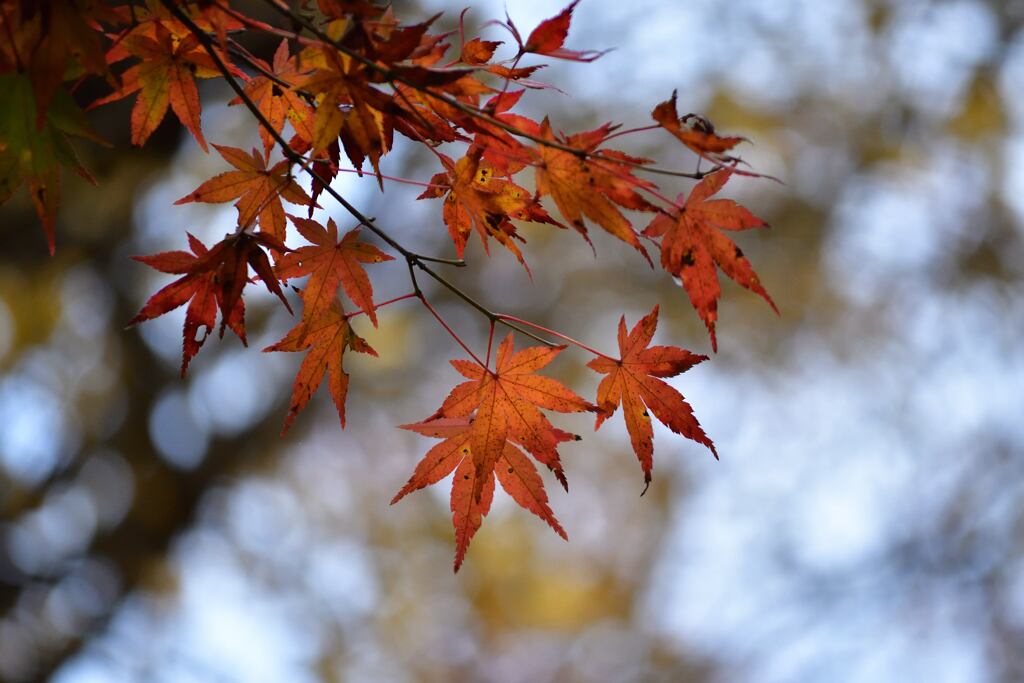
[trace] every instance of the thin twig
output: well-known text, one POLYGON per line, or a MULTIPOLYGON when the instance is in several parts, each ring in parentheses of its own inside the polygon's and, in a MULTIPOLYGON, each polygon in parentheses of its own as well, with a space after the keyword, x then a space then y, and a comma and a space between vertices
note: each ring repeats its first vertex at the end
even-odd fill
POLYGON ((486 363, 482 362, 479 358, 461 338, 447 323, 439 313, 430 303, 426 298, 419 286, 413 266, 411 261, 408 263, 410 276, 414 289, 414 294, 447 332, 466 352, 471 358, 485 369, 488 367, 486 363))
POLYGON ((466 262, 462 259, 454 259, 414 254, 415 260, 418 261, 425 261, 458 267, 466 267, 466 262))

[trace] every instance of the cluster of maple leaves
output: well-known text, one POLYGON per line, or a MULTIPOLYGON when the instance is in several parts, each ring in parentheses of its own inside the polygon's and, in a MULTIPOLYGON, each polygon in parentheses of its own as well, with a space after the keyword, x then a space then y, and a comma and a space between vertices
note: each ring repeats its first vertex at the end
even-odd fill
POLYGON ((522 64, 539 56, 590 63, 603 53, 564 47, 576 1, 523 37, 511 20, 492 22, 507 32, 513 52, 503 60, 495 57, 503 42, 465 37, 464 32, 431 33, 436 18, 409 26, 370 0, 316 0, 294 8, 281 0, 262 0, 280 26, 248 16, 224 0, 124 2, 0 0, 0 202, 25 184, 53 252, 62 166, 88 177, 68 139, 81 136, 105 145, 91 130, 73 89, 82 78, 105 78, 111 93, 85 105, 89 109, 134 96, 130 122, 132 144, 143 146, 170 110, 206 152, 197 79, 223 78, 237 95, 229 104, 246 108, 259 124, 259 144, 251 150, 212 145, 229 167, 177 202, 235 203, 238 230, 209 247, 188 233, 188 249, 136 258, 175 279, 153 295, 131 323, 140 323, 186 305, 181 374, 218 324, 246 341, 244 291, 258 280, 291 311, 286 284, 302 278, 301 315, 292 330, 265 351, 304 352, 284 427, 286 431, 325 378, 344 428, 348 377, 343 368, 344 352, 376 353, 354 330, 353 319, 362 314, 376 327, 378 306, 417 298, 473 359, 451 361, 464 378, 429 418, 403 428, 442 440, 429 450, 395 500, 453 474, 451 507, 456 534, 456 571, 491 504, 496 480, 515 501, 567 536, 553 514, 535 460, 568 487, 557 447, 576 436, 555 428, 543 411, 595 413, 597 428, 620 407, 646 482, 651 480, 653 445, 652 415, 670 429, 715 451, 683 396, 665 381, 707 358, 673 346, 653 346, 658 306, 628 331, 624 318, 618 326, 618 358, 605 355, 560 333, 485 309, 437 271, 446 264, 459 265, 474 232, 488 253, 493 242, 508 250, 528 269, 516 222, 534 222, 577 232, 589 243, 588 228, 596 225, 628 245, 653 266, 649 248, 659 249, 662 268, 681 282, 717 350, 718 270, 775 306, 729 233, 767 225, 729 199, 713 198, 734 175, 757 176, 730 153, 744 138, 720 136, 702 116, 678 114, 675 95, 652 110, 654 124, 624 132, 611 123, 569 135, 513 111, 528 93, 549 86, 533 78, 543 63, 522 64), (409 250, 345 200, 329 185, 340 171, 370 172, 384 189, 380 160, 393 149, 396 133, 432 152, 440 168, 419 198, 444 200, 440 213, 459 259, 430 258, 409 250), (573 344, 595 357, 587 365, 602 376, 594 404, 540 371, 567 347, 547 344, 515 350, 512 332, 490 354, 496 323, 536 338, 524 325, 573 344), (429 304, 416 281, 416 273, 434 278, 491 319, 487 357, 482 361, 429 304), (615 137, 650 130, 667 132, 712 167, 706 172, 672 172, 607 145, 615 137), (376 302, 364 264, 405 259, 414 291, 389 302, 376 302), (341 234, 333 219, 325 226, 311 217, 327 194, 361 226, 341 234), (672 200, 649 178, 654 175, 697 180, 695 187, 672 200), (254 33, 281 38, 269 62, 251 52, 245 45, 254 33), (645 229, 636 229, 626 211, 652 215, 645 229), (310 193, 295 180, 302 173, 312 180, 310 193), (295 232, 306 244, 294 250, 295 232), (384 249, 362 240, 377 237, 384 249), (339 292, 353 305, 346 311, 339 292))

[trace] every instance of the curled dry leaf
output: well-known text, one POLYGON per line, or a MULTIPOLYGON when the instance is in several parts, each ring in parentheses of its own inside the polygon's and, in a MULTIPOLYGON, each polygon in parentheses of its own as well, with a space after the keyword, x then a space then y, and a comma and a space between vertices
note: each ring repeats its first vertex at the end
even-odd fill
POLYGON ((727 163, 740 161, 737 158, 723 154, 747 139, 739 136, 718 136, 710 121, 693 113, 683 117, 679 116, 676 106, 677 94, 674 90, 671 98, 657 105, 652 112, 652 118, 662 127, 678 139, 693 152, 716 163, 727 163))

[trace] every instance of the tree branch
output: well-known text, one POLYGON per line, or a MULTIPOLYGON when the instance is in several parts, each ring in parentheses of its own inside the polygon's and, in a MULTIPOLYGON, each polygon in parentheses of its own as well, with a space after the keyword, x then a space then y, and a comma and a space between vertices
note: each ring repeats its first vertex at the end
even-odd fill
MULTIPOLYGON (((470 116, 502 129, 511 134, 531 141, 541 145, 568 153, 583 159, 590 159, 597 162, 606 161, 635 168, 651 173, 699 180, 718 169, 718 165, 707 171, 690 173, 652 167, 638 163, 604 157, 598 152, 592 152, 530 134, 489 114, 485 110, 466 104, 447 94, 435 92, 428 87, 417 85, 388 68, 345 46, 339 41, 333 39, 307 19, 275 0, 263 0, 266 4, 304 28, 317 37, 320 41, 329 45, 348 57, 381 74, 393 86, 397 82, 438 100, 470 116)), ((249 18, 231 12, 243 21, 249 18)))
POLYGON ((409 267, 415 290, 420 291, 413 272, 415 266, 493 322, 499 322, 509 328, 548 346, 556 345, 509 320, 504 320, 497 314, 489 309, 427 265, 425 261, 437 262, 452 265, 459 265, 459 261, 432 257, 425 257, 407 249, 331 187, 328 181, 315 171, 303 156, 294 151, 281 135, 270 123, 237 81, 217 52, 210 36, 197 25, 170 0, 160 0, 163 5, 196 36, 232 89, 259 122, 268 132, 281 148, 282 154, 291 162, 299 166, 324 187, 325 191, 356 219, 404 257, 409 267))

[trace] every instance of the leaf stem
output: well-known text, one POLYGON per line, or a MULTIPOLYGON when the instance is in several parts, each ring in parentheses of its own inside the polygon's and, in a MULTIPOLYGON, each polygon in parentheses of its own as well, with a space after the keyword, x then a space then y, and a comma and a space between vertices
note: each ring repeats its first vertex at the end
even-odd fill
POLYGON ((500 322, 510 321, 531 327, 561 339, 599 357, 618 363, 619 359, 607 355, 573 338, 538 324, 510 315, 500 314, 496 317, 500 322))
MULTIPOLYGON (((415 292, 412 292, 407 294, 384 301, 375 305, 373 309, 379 309, 400 301, 412 298, 418 298, 419 295, 415 292)), ((362 309, 346 315, 346 319, 351 319, 359 316, 366 312, 362 309)))
POLYGON ((486 361, 487 367, 489 367, 492 348, 495 326, 496 321, 491 319, 489 327, 488 342, 487 348, 486 361))
POLYGON ((605 143, 608 140, 634 133, 657 129, 661 127, 658 123, 646 126, 638 127, 618 131, 604 138, 605 143))
POLYGON ((419 286, 413 266, 413 261, 408 262, 410 276, 412 280, 414 288, 413 294, 434 317, 438 322, 468 355, 483 368, 487 369, 487 364, 481 361, 478 357, 452 328, 447 323, 439 313, 430 303, 426 298, 419 286))
POLYGON ((356 169, 337 168, 338 172, 358 174, 361 177, 378 177, 383 179, 406 184, 429 188, 446 187, 440 185, 423 182, 399 177, 381 174, 373 174, 356 169))

